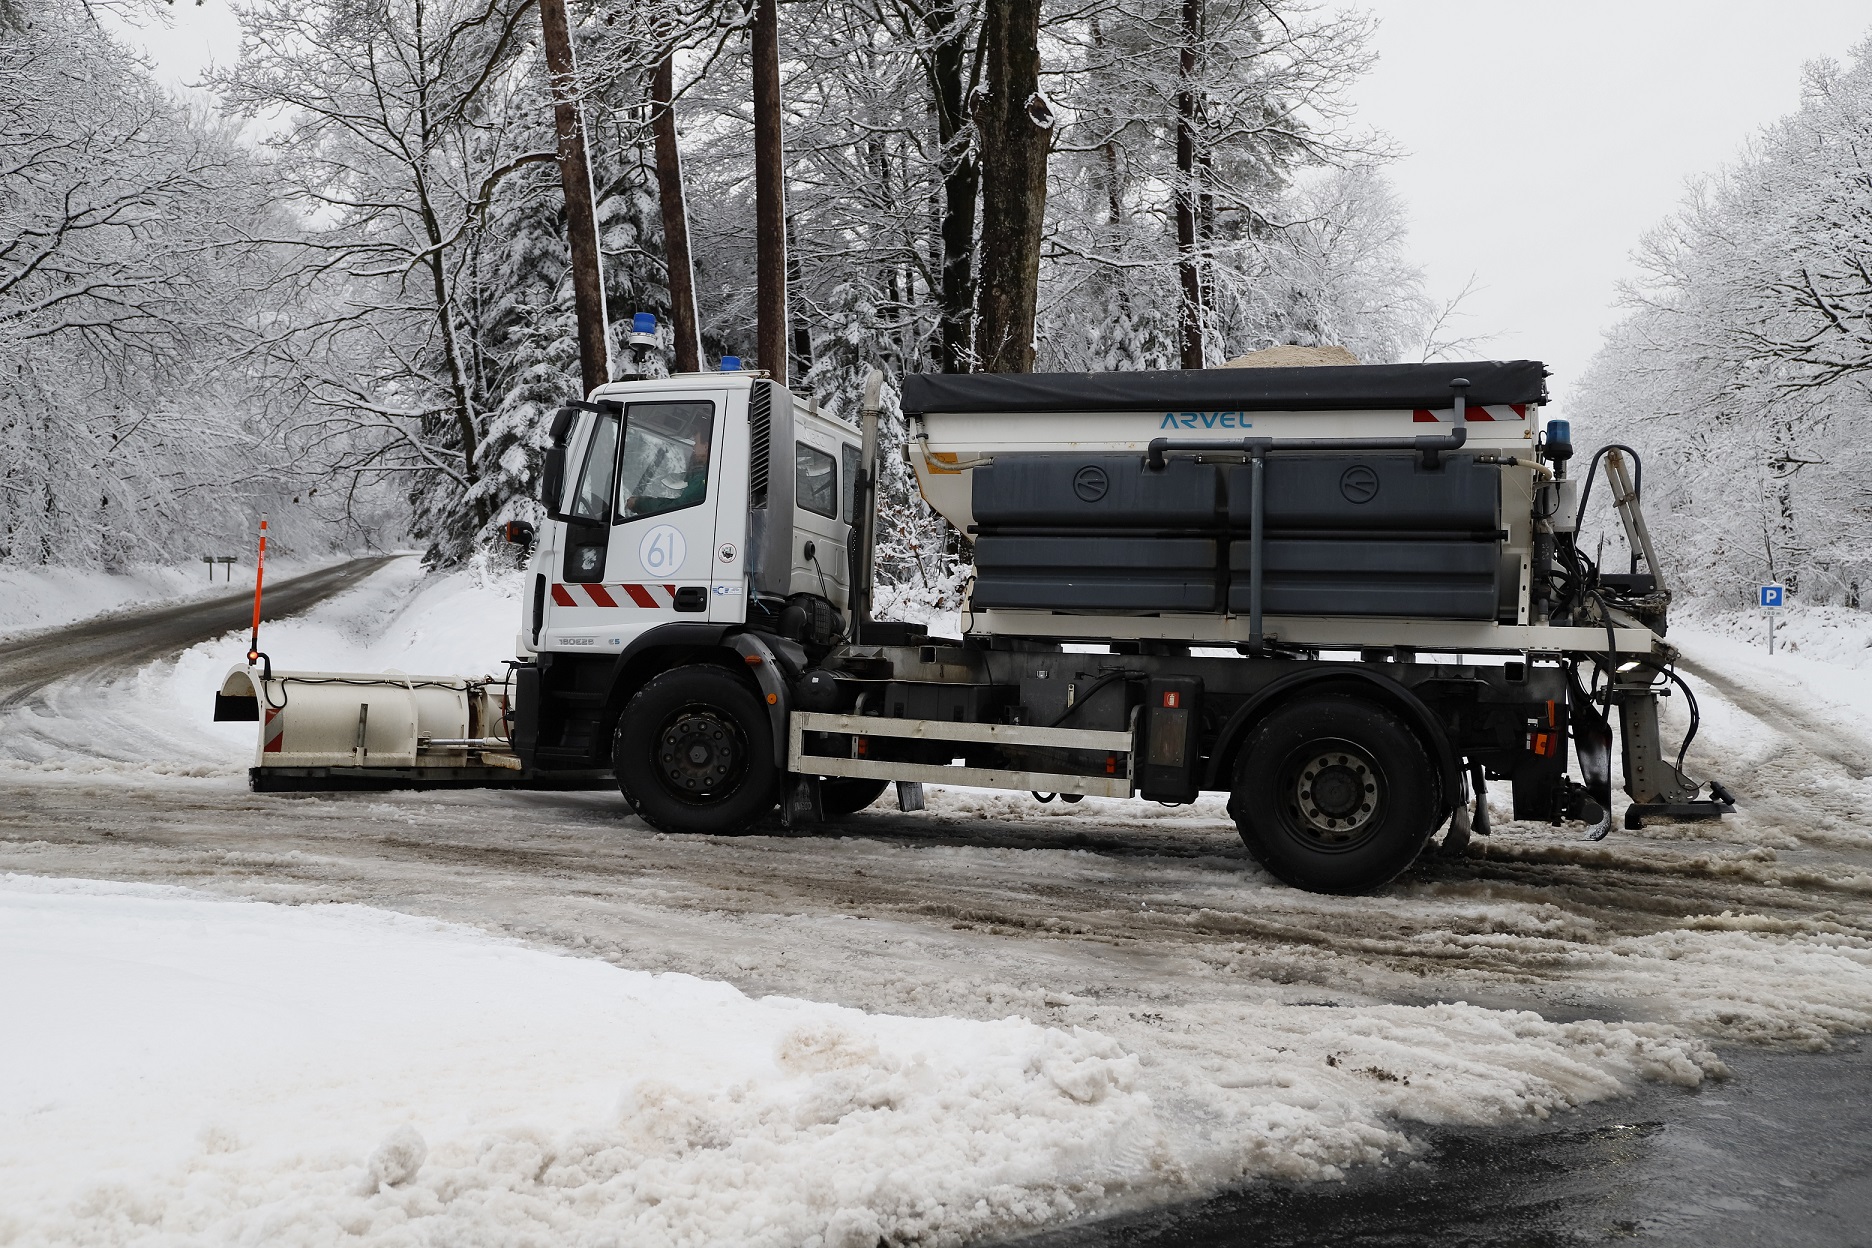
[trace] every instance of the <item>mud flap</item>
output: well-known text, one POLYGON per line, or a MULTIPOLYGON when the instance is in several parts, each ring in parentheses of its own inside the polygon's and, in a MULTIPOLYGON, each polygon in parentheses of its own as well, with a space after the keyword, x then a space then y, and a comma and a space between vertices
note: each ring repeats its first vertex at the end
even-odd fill
POLYGON ((789 830, 823 823, 826 819, 819 777, 812 775, 791 775, 786 778, 781 809, 783 827, 789 830))
POLYGON ((1575 753, 1585 791, 1604 813, 1590 832, 1591 840, 1602 840, 1609 832, 1611 824, 1611 764, 1612 730, 1608 719, 1590 700, 1579 679, 1577 664, 1567 666, 1570 689, 1570 720, 1575 753))

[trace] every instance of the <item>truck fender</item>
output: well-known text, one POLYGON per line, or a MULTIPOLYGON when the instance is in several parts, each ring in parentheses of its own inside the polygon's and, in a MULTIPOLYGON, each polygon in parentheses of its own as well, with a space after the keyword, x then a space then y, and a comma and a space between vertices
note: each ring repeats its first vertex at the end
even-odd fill
MULTIPOLYGON (((673 650, 683 652, 682 662, 689 662, 692 654, 725 650, 724 639, 731 625, 683 622, 672 622, 650 628, 631 641, 617 656, 609 679, 604 713, 606 723, 613 726, 628 699, 656 671, 673 664, 656 664, 654 657, 656 652, 673 650)), ((607 746, 604 762, 607 766, 609 755, 607 746)))
POLYGON ((1225 791, 1233 787, 1232 766, 1243 741, 1258 722, 1278 706, 1303 692, 1324 693, 1334 689, 1360 694, 1398 710, 1419 731, 1438 770, 1444 807, 1449 808, 1460 789, 1458 762, 1442 726, 1426 704, 1409 689, 1395 681, 1363 668, 1346 666, 1339 670, 1296 672, 1278 679, 1254 695, 1230 717, 1217 737, 1210 761, 1207 789, 1225 791))
POLYGON ((752 672, 766 704, 772 728, 773 744, 776 766, 784 773, 786 769, 788 750, 788 717, 790 713, 791 698, 784 672, 774 651, 760 635, 744 632, 735 635, 729 642, 752 672))

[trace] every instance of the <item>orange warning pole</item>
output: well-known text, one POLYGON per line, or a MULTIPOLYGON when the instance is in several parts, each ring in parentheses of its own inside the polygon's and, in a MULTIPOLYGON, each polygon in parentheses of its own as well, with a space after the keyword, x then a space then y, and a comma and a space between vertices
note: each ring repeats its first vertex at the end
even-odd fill
POLYGON ((256 565, 256 578, 252 627, 249 650, 247 656, 249 667, 262 657, 257 642, 261 618, 262 590, 267 539, 267 518, 263 512, 260 518, 258 553, 256 565))

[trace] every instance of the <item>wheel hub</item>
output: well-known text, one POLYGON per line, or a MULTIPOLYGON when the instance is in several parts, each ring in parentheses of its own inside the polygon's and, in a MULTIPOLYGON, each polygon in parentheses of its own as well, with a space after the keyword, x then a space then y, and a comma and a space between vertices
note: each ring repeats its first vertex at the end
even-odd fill
POLYGON ((711 711, 686 711, 675 717, 664 729, 659 738, 658 763, 662 778, 677 793, 694 797, 711 796, 730 786, 733 779, 739 774, 742 754, 739 738, 732 725, 711 711))
POLYGON ((1382 781, 1373 761, 1362 752, 1348 747, 1311 752, 1294 774, 1289 811, 1297 817, 1304 832, 1330 844, 1344 844, 1356 838, 1376 817, 1382 805, 1382 781))

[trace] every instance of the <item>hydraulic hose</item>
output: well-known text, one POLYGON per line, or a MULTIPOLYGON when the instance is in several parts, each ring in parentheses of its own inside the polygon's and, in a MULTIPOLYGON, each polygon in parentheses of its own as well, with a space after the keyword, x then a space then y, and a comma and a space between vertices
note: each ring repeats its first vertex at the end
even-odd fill
POLYGON ((1613 443, 1602 446, 1593 454, 1584 477, 1584 483, 1575 519, 1575 531, 1577 532, 1585 514, 1600 461, 1608 451, 1619 450, 1631 456, 1634 462, 1634 493, 1642 497, 1643 469, 1642 456, 1628 445, 1613 443))

